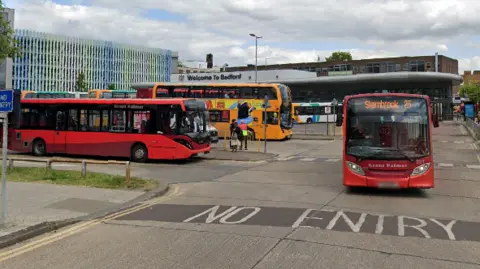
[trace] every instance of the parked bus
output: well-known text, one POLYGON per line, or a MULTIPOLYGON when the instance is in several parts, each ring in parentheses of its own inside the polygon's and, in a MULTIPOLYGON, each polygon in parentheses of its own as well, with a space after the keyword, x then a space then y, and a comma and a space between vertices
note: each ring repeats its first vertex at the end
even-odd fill
POLYGON ((337 120, 338 114, 341 114, 342 105, 340 104, 336 107, 329 102, 312 102, 310 103, 293 103, 293 110, 294 114, 293 118, 296 123, 304 123, 308 124, 313 123, 335 123, 337 120))
POLYGON ((138 99, 22 99, 21 103, 21 113, 19 123, 9 130, 9 149, 20 152, 29 153, 39 156, 50 154, 86 155, 96 156, 127 157, 136 162, 144 162, 148 159, 186 159, 200 154, 209 153, 211 149, 210 137, 206 131, 207 117, 206 107, 204 101, 191 99, 170 99, 166 100, 138 99), (171 118, 177 119, 172 125, 171 118))
POLYGON ((136 94, 137 95, 135 90, 118 90, 98 89, 88 90, 88 98, 102 99, 117 98, 121 98, 125 99, 132 98, 136 98, 136 94))
POLYGON ((216 84, 170 83, 142 83, 131 86, 137 91, 137 98, 174 98, 178 97, 187 98, 205 98, 209 112, 209 118, 216 129, 220 131, 220 135, 225 135, 229 136, 229 126, 232 120, 244 121, 248 126, 250 132, 254 139, 257 138, 264 139, 264 109, 261 107, 265 96, 267 96, 271 107, 267 108, 267 127, 266 138, 270 140, 283 140, 291 137, 293 124, 292 116, 292 98, 290 88, 282 84, 242 84, 244 83, 216 84))
POLYGON ((26 90, 21 92, 21 98, 24 99, 36 99, 40 98, 44 99, 59 98, 74 98, 76 97, 74 93, 68 92, 64 92, 44 91, 34 91, 26 90))
POLYGON ((343 185, 351 187, 361 186, 366 187, 393 188, 434 188, 434 168, 432 148, 432 127, 438 127, 438 119, 432 116, 431 100, 426 96, 410 94, 378 93, 380 94, 363 94, 344 97, 344 112, 343 129, 344 133, 343 146, 343 185))

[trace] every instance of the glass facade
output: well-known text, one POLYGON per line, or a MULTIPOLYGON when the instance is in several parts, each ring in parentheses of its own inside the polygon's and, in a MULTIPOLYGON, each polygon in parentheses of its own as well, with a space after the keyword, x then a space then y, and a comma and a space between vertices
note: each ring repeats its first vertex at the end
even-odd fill
POLYGON ((151 81, 166 82, 170 81, 170 76, 172 68, 172 51, 162 49, 137 47, 105 41, 89 40, 73 37, 59 36, 26 30, 16 29, 16 39, 19 43, 21 48, 21 57, 13 58, 13 88, 23 90, 48 91, 74 91, 75 83, 79 73, 83 71, 88 89, 104 89, 113 83, 117 89, 127 89, 134 83, 151 81))

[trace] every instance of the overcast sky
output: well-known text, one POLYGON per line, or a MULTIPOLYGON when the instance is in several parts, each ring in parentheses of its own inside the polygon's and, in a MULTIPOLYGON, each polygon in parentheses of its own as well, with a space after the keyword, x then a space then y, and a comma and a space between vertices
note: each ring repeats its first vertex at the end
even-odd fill
POLYGON ((64 35, 73 35, 87 38, 102 39, 131 44, 170 49, 179 52, 181 60, 204 60, 207 53, 214 54, 214 65, 244 65, 255 61, 254 39, 248 33, 253 33, 263 37, 259 42, 259 64, 264 64, 266 58, 268 64, 294 62, 315 61, 319 55, 322 60, 336 50, 350 51, 355 59, 394 56, 432 55, 436 52, 459 60, 460 70, 480 68, 480 0, 436 0, 432 1, 414 0, 393 1, 385 0, 177 0, 3 0, 7 6, 16 9, 15 27, 64 35))

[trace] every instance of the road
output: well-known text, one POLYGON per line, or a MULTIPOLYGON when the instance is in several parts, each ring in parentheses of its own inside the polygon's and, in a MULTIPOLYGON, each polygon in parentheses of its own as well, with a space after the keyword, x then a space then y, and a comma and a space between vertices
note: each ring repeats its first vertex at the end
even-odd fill
POLYGON ((0 268, 16 269, 37 268, 62 269, 93 268, 256 268, 416 268, 480 268, 480 162, 477 149, 463 128, 444 122, 441 127, 434 130, 434 156, 436 163, 436 187, 430 190, 404 191, 375 191, 348 192, 341 184, 340 141, 288 141, 276 150, 287 152, 270 161, 249 163, 206 161, 180 166, 154 165, 145 170, 159 178, 167 176, 175 183, 167 194, 103 219, 81 223, 54 233, 45 235, 5 250, 0 255, 0 268))

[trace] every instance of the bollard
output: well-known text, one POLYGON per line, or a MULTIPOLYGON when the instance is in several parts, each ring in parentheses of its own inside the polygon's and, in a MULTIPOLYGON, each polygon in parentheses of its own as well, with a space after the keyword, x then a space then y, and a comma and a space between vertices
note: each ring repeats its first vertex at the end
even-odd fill
POLYGON ((51 166, 52 162, 49 158, 46 162, 46 171, 47 173, 51 171, 51 166))
POLYGON ((128 160, 126 163, 125 178, 126 183, 129 184, 131 180, 131 170, 130 163, 128 160))
POLYGON ((14 165, 14 160, 12 159, 8 159, 8 170, 9 170, 13 169, 14 165))
POLYGON ((81 169, 82 169, 81 172, 82 177, 86 177, 87 171, 87 162, 84 160, 82 160, 81 169))
POLYGON ((261 150, 261 143, 260 138, 257 139, 258 143, 258 152, 262 151, 261 150))
POLYGON ((224 140, 223 138, 224 144, 223 142, 224 146, 224 149, 226 152, 227 148, 227 141, 226 143, 227 137, 227 133, 228 132, 224 131, 224 140))

